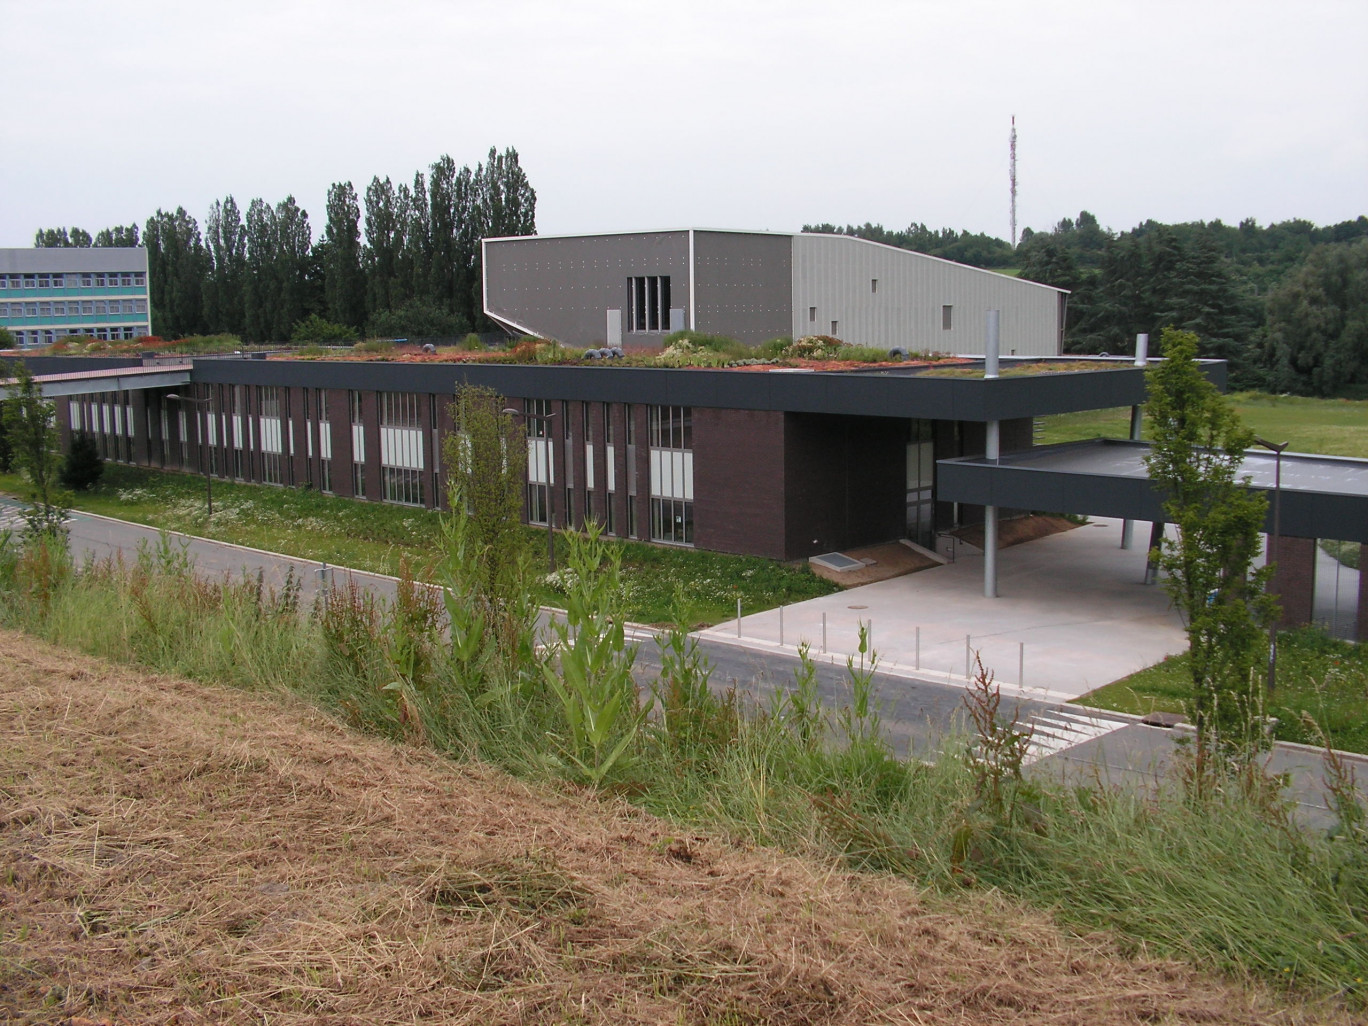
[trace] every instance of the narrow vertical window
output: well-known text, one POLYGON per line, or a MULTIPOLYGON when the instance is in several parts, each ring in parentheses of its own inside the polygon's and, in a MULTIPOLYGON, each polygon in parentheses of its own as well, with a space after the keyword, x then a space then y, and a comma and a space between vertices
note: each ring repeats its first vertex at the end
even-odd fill
POLYGON ((942 305, 942 330, 952 330, 953 310, 953 305, 942 305))
POLYGON ((671 283, 669 276, 642 276, 629 278, 628 312, 627 323, 629 332, 655 332, 668 331, 670 321, 671 283))

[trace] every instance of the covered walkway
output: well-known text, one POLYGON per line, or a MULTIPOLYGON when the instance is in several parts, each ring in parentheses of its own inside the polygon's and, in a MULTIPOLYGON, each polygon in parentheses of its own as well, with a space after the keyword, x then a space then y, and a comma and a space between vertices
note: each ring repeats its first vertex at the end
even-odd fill
MULTIPOLYGON (((42 396, 50 398, 121 391, 133 391, 183 386, 191 381, 192 366, 189 362, 179 363, 160 363, 144 366, 123 367, 34 375, 34 382, 40 386, 42 396)), ((17 379, 0 379, 0 393, 7 395, 13 391, 17 379)))
MULTIPOLYGON (((1141 442, 1100 439, 1010 452, 993 461, 981 456, 937 461, 937 486, 940 499, 1002 508, 1034 510, 1155 522, 1163 519, 1162 499, 1151 483, 1143 460, 1150 447, 1141 442)), ((1249 450, 1240 472, 1270 498, 1264 531, 1279 540, 1271 546, 1277 569, 1272 588, 1280 597, 1284 626, 1311 622, 1317 605, 1317 539, 1368 543, 1368 460, 1284 452, 1280 461, 1272 452, 1249 450)), ((1342 587, 1337 589, 1334 618, 1353 621, 1355 629, 1336 633, 1368 639, 1368 575, 1357 575, 1356 611, 1349 614, 1342 587)), ((1148 546, 1143 538, 1136 541, 1141 552, 1148 546)))

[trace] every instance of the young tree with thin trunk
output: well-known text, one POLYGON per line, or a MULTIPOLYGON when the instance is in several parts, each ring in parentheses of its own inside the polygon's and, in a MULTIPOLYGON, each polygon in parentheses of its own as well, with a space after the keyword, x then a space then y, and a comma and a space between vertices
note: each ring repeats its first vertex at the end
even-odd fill
MULTIPOLYGON (((67 512, 59 503, 60 496, 56 487, 61 461, 58 445, 59 435, 54 419, 55 405, 42 396, 40 388, 27 366, 21 362, 12 369, 15 384, 11 392, 0 405, 0 412, 11 449, 13 466, 27 478, 32 488, 33 507, 25 516, 30 534, 52 535, 62 531, 67 512)), ((9 376, 9 372, 0 371, 0 375, 9 376)))
POLYGON ((1197 733, 1199 757, 1252 755, 1263 743, 1262 714, 1263 683, 1257 672, 1265 653, 1265 632, 1275 608, 1265 589, 1269 568, 1253 569, 1268 500, 1239 477, 1245 451, 1255 441, 1227 400, 1206 377, 1196 359, 1198 339, 1194 333, 1167 328, 1160 339, 1164 358, 1147 372, 1149 395, 1146 411, 1154 444, 1145 460, 1151 479, 1163 495, 1165 516, 1177 529, 1177 538, 1166 539, 1158 557, 1167 588, 1187 625, 1192 693, 1190 705, 1197 733))

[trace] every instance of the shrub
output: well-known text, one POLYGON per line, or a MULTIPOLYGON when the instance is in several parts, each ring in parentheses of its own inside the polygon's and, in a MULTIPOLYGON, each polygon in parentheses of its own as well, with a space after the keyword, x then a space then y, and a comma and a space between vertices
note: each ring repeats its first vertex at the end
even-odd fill
POLYGON ((7 349, 11 349, 15 347, 15 339, 13 333, 6 327, 0 325, 0 348, 7 349))
POLYGON ((295 343, 314 343, 347 342, 355 340, 359 333, 356 329, 331 322, 316 314, 311 315, 297 322, 292 329, 291 341, 295 343))
POLYGON ((817 360, 846 358, 843 350, 849 347, 842 340, 826 335, 814 335, 800 338, 786 346, 780 355, 788 359, 813 359, 817 360))
POLYGON ((689 330, 682 330, 667 335, 664 340, 667 350, 680 342, 687 342, 694 351, 707 351, 735 356, 750 355, 752 348, 731 337, 689 330))
POLYGON ((70 446, 65 456, 59 477, 62 486, 75 491, 87 491, 97 483, 102 475, 104 467, 102 458, 94 438, 88 432, 80 431, 73 435, 70 446))
POLYGON ((411 299, 398 308, 374 313, 366 324, 367 334, 374 336, 394 338, 453 338, 465 335, 472 328, 464 316, 443 309, 435 304, 419 299, 411 299))

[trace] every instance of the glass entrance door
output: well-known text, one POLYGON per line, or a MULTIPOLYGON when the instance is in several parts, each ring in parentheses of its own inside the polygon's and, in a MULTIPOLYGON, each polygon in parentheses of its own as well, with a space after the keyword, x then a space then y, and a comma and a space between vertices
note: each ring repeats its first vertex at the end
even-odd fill
POLYGON ((934 548, 934 508, 933 493, 934 471, 934 444, 932 438, 932 422, 928 420, 910 420, 910 439, 906 447, 906 535, 911 541, 928 548, 934 548))

